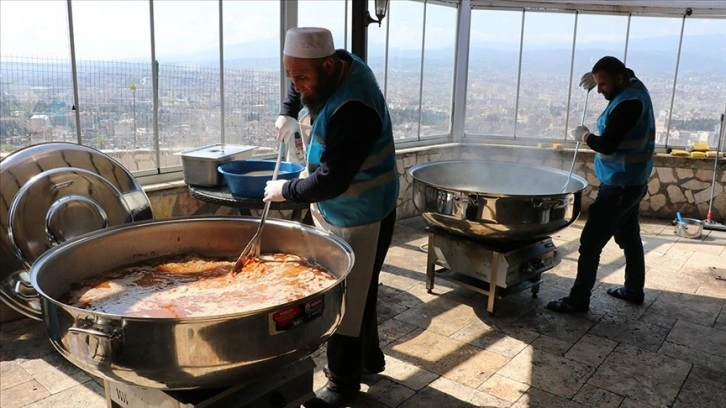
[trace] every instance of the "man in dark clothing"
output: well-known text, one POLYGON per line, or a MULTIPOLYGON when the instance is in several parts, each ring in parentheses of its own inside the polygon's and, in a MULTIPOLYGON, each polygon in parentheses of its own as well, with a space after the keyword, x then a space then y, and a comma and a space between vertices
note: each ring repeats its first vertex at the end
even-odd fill
POLYGON ((276 123, 282 138, 297 127, 296 119, 303 105, 308 109, 312 119, 311 133, 307 149, 307 177, 288 181, 283 180, 269 181, 265 189, 264 201, 279 201, 288 200, 311 203, 311 212, 315 225, 341 237, 353 248, 356 262, 346 280, 345 314, 337 330, 327 341, 327 384, 316 392, 316 398, 306 403, 305 407, 338 407, 359 396, 361 374, 383 372, 385 364, 384 356, 379 347, 376 308, 379 274, 392 238, 399 187, 391 122, 385 100, 369 67, 359 58, 343 50, 335 51, 330 31, 318 28, 295 28, 287 31, 283 60, 287 76, 292 80, 292 87, 276 123))
POLYGON ((581 235, 576 279, 568 297, 547 303, 547 308, 561 313, 588 312, 591 292, 595 282, 602 249, 612 237, 624 252, 626 262, 624 286, 608 290, 607 294, 634 304, 642 304, 644 300, 645 261, 639 226, 639 204, 646 192, 648 179, 652 170, 655 138, 655 123, 651 99, 646 88, 624 64, 616 58, 608 56, 599 60, 594 66, 591 73, 586 73, 581 82, 592 81, 591 87, 597 85, 598 91, 609 103, 597 122, 599 136, 591 133, 586 126, 578 126, 573 133, 576 140, 583 141, 597 153, 595 160, 595 174, 601 182, 596 200, 589 207, 587 220, 581 235))

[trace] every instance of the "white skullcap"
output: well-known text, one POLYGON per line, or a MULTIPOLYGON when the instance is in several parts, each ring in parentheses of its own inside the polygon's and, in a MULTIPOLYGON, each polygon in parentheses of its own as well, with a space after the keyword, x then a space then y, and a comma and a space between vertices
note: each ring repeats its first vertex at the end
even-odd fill
POLYGON ((330 31, 324 28, 310 27, 299 27, 289 29, 286 34, 285 43, 283 51, 283 55, 297 58, 314 59, 327 57, 333 54, 335 50, 332 35, 330 31))

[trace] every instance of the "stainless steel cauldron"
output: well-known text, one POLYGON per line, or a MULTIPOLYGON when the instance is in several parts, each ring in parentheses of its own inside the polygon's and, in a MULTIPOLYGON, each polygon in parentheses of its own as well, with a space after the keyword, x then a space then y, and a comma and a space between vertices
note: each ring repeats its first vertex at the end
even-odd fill
POLYGON ((428 223, 454 233, 478 239, 506 241, 529 241, 544 237, 566 227, 576 220, 580 212, 582 190, 588 185, 585 179, 573 174, 568 184, 568 172, 552 168, 505 162, 485 161, 440 161, 416 165, 408 171, 413 178, 413 203, 428 223))
POLYGON ((338 326, 342 317, 345 279, 355 261, 352 250, 343 240, 320 230, 294 222, 278 220, 267 220, 261 242, 261 252, 283 252, 298 255, 319 263, 338 278, 336 284, 325 290, 295 302, 253 312, 194 318, 140 318, 92 312, 63 304, 58 299, 70 289, 70 285, 114 268, 167 255, 186 254, 235 258, 257 230, 259 219, 235 217, 194 217, 134 223, 87 234, 55 247, 41 255, 30 268, 31 284, 39 296, 48 335, 55 348, 70 361, 85 371, 109 380, 150 388, 181 389, 216 387, 234 384, 261 373, 280 369, 309 355, 322 345, 338 326), (294 310, 308 317, 293 327, 280 327, 273 317, 294 310))

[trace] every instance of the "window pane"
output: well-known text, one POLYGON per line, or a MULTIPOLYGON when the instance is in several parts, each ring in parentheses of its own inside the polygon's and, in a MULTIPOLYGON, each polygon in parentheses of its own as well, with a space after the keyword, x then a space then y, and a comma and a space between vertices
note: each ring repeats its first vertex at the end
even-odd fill
MULTIPOLYGON (((174 153, 210 144, 221 142, 221 125, 219 50, 219 10, 217 2, 155 1, 154 6, 156 46, 156 56, 159 66, 159 145, 162 152, 174 153)), ((179 155, 170 155, 169 163, 161 163, 161 167, 181 164, 179 155)))
POLYGON ((106 1, 102 2, 72 1, 78 80, 82 144, 103 150, 119 160, 132 171, 156 168, 156 159, 150 152, 141 160, 125 160, 126 152, 137 149, 153 152, 152 117, 152 79, 150 66, 149 7, 147 2, 106 1))
POLYGON ((49 1, 37 2, 1 1, 0 6, 0 36, 2 43, 0 60, 0 153, 7 153, 32 144, 50 141, 77 142, 76 123, 73 111, 73 95, 67 22, 67 8, 65 2, 49 1))
POLYGON ((574 14, 527 12, 525 16, 521 78, 516 134, 517 138, 536 138, 563 139, 565 135, 564 125, 567 108, 568 81, 570 70, 572 40, 574 31, 574 14))
POLYGON ((593 88, 588 95, 586 91, 579 87, 579 81, 583 74, 591 71, 594 64, 601 58, 605 56, 613 56, 623 61, 624 57, 626 35, 627 31, 627 16, 599 15, 579 14, 578 23, 572 82, 571 86, 570 115, 567 130, 573 129, 581 124, 585 98, 587 97, 587 110, 584 123, 595 133, 597 119, 607 105, 607 101, 597 93, 597 89, 593 88))
MULTIPOLYGON (((224 22, 225 94, 224 100, 225 110, 225 139, 227 143, 252 145, 273 148, 276 143, 274 123, 280 111, 280 65, 279 2, 262 0, 258 1, 225 1, 223 5, 224 22)), ((269 152, 269 149, 258 149, 257 153, 269 152)))
POLYGON ((419 124, 419 100, 421 52, 423 33, 423 3, 408 1, 391 1, 389 5, 389 13, 390 23, 388 67, 387 98, 393 124, 394 139, 417 139, 419 124))
MULTIPOLYGON (((726 58, 723 52, 714 51, 724 49, 723 39, 726 38, 726 22, 722 19, 689 19, 685 23, 680 63, 668 142, 669 146, 679 146, 684 147, 695 141, 707 142, 714 150, 718 145, 720 116, 724 111, 726 100, 726 58)), ((724 141, 721 141, 721 151, 725 149, 724 141)), ((661 123, 664 118, 659 116, 657 120, 661 123)))
POLYGON ((467 87, 465 134, 476 135, 494 135, 511 137, 514 133, 514 125, 521 26, 522 13, 518 11, 473 10, 472 14, 467 87))
POLYGON ((626 66, 634 71, 637 77, 642 80, 650 93, 656 118, 656 144, 663 145, 666 141, 667 121, 673 87, 680 31, 682 19, 676 18, 633 17, 631 23, 631 29, 626 60, 626 66))
POLYGON ((387 92, 387 81, 385 76, 386 62, 386 35, 389 27, 388 16, 386 16, 380 28, 377 24, 372 24, 368 26, 368 58, 367 63, 375 75, 381 89, 386 96, 387 92))
POLYGON ((448 134, 450 130, 451 109, 453 88, 457 9, 453 7, 433 4, 427 4, 427 13, 422 94, 421 136, 442 135, 448 134))
POLYGON ((337 49, 345 49, 346 47, 346 2, 342 1, 318 0, 300 0, 298 7, 298 26, 303 27, 310 26, 327 28, 333 35, 334 44, 337 49))

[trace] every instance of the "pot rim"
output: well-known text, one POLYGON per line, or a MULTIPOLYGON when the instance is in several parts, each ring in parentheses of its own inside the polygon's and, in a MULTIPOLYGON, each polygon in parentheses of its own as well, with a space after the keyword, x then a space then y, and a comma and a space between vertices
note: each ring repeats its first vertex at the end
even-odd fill
POLYGON ((448 192, 471 195, 485 195, 491 197, 498 197, 502 198, 509 197, 559 197, 580 192, 585 189, 588 185, 587 181, 582 177, 574 173, 570 175, 568 171, 550 167, 538 165, 533 165, 521 163, 489 160, 442 160, 416 164, 408 170, 409 175, 416 181, 448 192), (572 180, 580 181, 583 185, 580 189, 560 193, 532 194, 513 194, 497 193, 460 189, 423 180, 415 175, 416 171, 424 168, 447 164, 460 164, 463 163, 491 164, 507 166, 527 167, 536 170, 540 170, 544 169, 568 177, 568 174, 572 180))
MULTIPOLYGON (((40 300, 44 299, 66 310, 71 310, 80 315, 90 315, 112 319, 122 319, 128 321, 148 321, 173 323, 188 322, 200 322, 220 320, 227 320, 231 318, 241 318, 253 315, 268 313, 309 301, 336 289, 347 276, 347 272, 340 277, 336 278, 335 282, 325 289, 297 300, 274 306, 236 313, 218 314, 209 316, 175 317, 140 317, 94 311, 73 306, 64 303, 47 294, 38 283, 38 271, 54 257, 84 242, 113 234, 117 231, 122 230, 142 228, 157 225, 207 221, 222 222, 244 222, 255 221, 259 222, 258 218, 247 216, 193 216, 187 217, 142 221, 130 224, 121 225, 87 233, 67 241, 43 253, 32 265, 30 271, 30 281, 40 300)), ((346 254, 349 260, 348 274, 355 261, 355 256, 350 246, 341 238, 324 230, 292 221, 284 220, 270 219, 265 221, 266 225, 270 224, 285 225, 305 230, 310 233, 328 238, 340 247, 346 254)))

